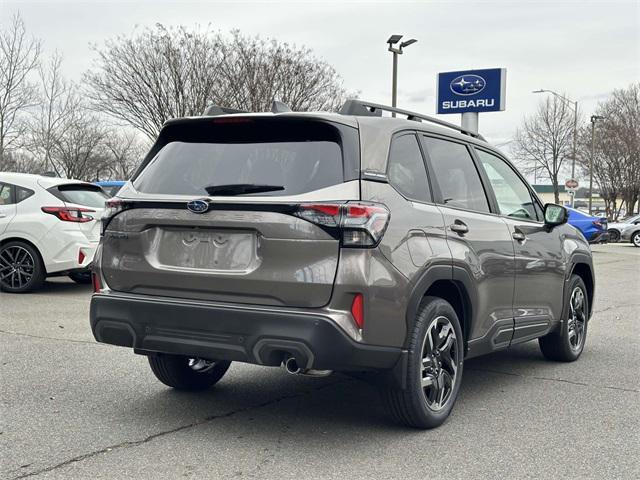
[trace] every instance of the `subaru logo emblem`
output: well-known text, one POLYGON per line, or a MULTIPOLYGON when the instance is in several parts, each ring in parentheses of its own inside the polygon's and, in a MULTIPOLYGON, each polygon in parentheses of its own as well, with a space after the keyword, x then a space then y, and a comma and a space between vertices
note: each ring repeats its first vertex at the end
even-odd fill
POLYGON ((457 77, 451 81, 450 86, 451 91, 455 94, 464 96, 477 94, 485 88, 487 82, 481 76, 470 74, 465 74, 457 77))
POLYGON ((193 200, 187 203, 187 209, 195 213, 205 213, 209 208, 209 204, 207 201, 201 200, 193 200))

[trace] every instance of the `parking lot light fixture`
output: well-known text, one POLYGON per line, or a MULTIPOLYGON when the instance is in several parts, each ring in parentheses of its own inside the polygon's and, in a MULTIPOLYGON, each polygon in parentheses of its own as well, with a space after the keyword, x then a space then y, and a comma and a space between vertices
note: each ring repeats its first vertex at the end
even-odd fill
MULTIPOLYGON (((392 107, 397 107, 397 75, 398 55, 403 54, 403 49, 417 42, 417 39, 410 39, 397 45, 404 35, 395 34, 390 36, 387 41, 388 45, 388 51, 392 52, 393 56, 392 86, 392 107)), ((391 113, 394 118, 396 113, 391 113)))

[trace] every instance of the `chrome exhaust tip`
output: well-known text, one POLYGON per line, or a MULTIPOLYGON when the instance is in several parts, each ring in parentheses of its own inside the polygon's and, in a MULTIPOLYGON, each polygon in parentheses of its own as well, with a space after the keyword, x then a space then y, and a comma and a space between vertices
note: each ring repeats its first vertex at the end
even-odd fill
POLYGON ((301 374, 302 370, 298 364, 297 360, 293 357, 288 357, 282 362, 282 366, 289 374, 294 375, 301 374))

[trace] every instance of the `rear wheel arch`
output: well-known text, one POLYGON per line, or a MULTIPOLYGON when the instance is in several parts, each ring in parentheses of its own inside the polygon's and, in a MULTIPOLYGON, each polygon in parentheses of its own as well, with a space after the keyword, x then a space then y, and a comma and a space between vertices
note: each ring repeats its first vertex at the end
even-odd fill
POLYGON ((578 275, 583 281, 586 287, 588 296, 589 318, 593 310, 593 302, 595 289, 595 285, 593 272, 590 264, 577 260, 573 265, 569 277, 570 278, 572 274, 578 275))
POLYGON ((470 331, 470 323, 472 308, 471 301, 464 285, 454 280, 438 280, 431 285, 424 295, 424 297, 432 296, 440 298, 448 302, 453 308, 460 321, 460 325, 463 335, 465 350, 466 350, 468 338, 470 331))
POLYGON ((475 291, 468 272, 461 268, 453 268, 449 265, 435 265, 426 271, 416 284, 411 294, 406 314, 407 332, 412 331, 416 316, 425 297, 436 297, 441 298, 451 304, 459 319, 463 335, 465 354, 467 349, 467 343, 471 332, 475 291))

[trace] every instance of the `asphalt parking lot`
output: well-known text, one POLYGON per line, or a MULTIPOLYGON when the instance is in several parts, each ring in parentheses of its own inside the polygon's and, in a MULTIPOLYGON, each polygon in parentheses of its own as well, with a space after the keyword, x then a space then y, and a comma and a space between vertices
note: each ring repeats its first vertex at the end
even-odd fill
POLYGON ((466 363, 461 395, 450 419, 439 430, 417 431, 396 426, 385 416, 375 389, 362 381, 339 375, 321 379, 293 377, 280 370, 236 364, 215 388, 204 394, 178 393, 161 385, 150 372, 145 358, 133 354, 130 350, 96 344, 88 326, 90 288, 59 279, 47 283, 43 292, 27 295, 0 294, 0 477, 6 479, 137 478, 282 478, 640 478, 640 249, 627 245, 594 246, 597 282, 595 313, 590 323, 586 349, 578 362, 564 365, 543 360, 536 341, 466 363))

